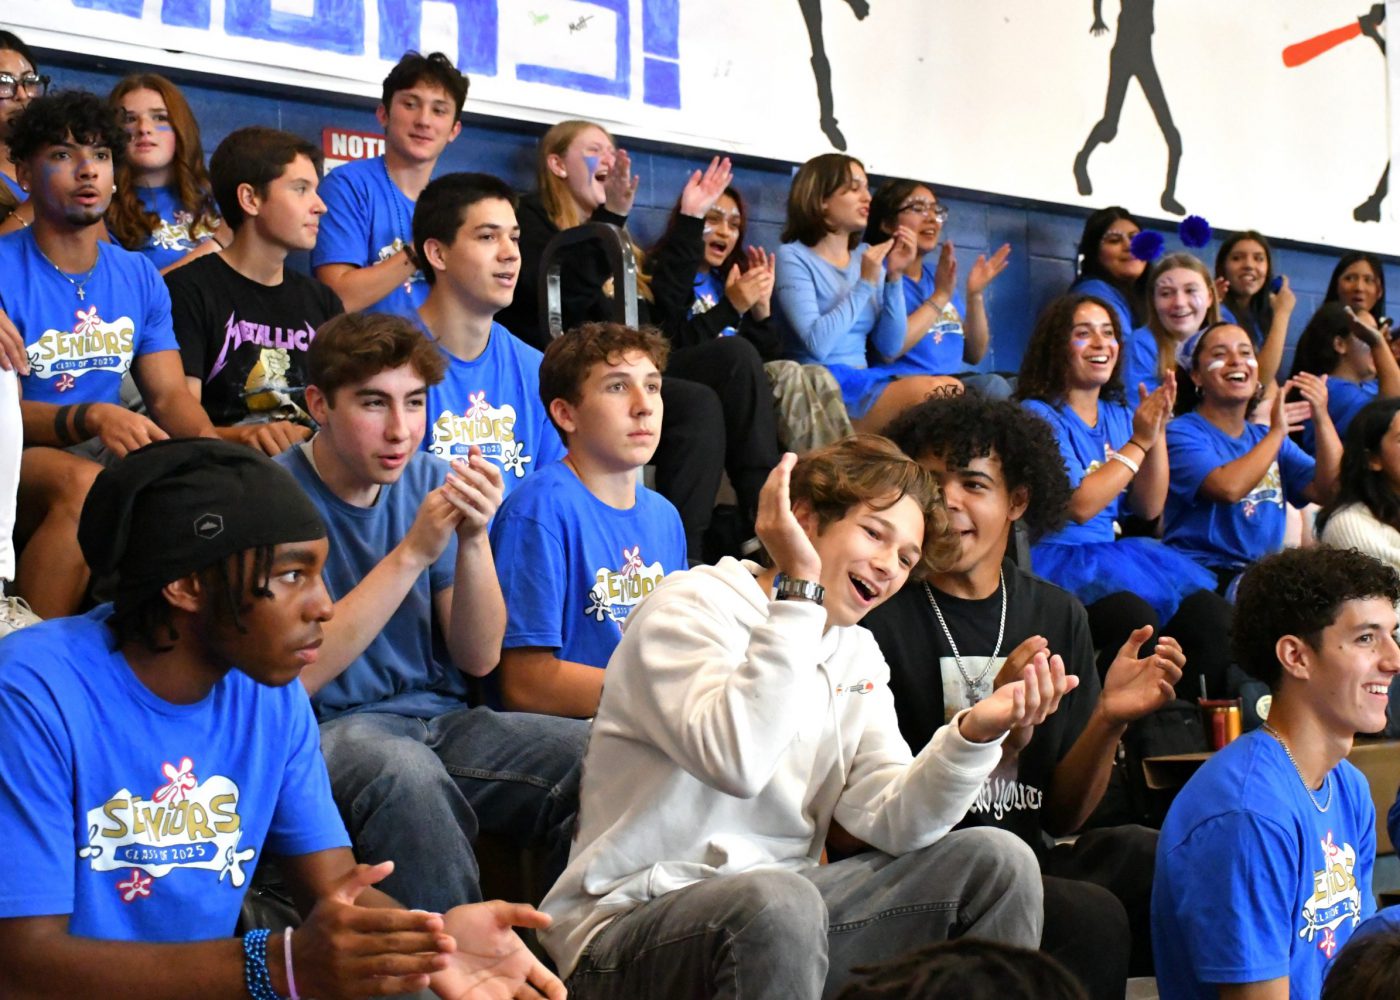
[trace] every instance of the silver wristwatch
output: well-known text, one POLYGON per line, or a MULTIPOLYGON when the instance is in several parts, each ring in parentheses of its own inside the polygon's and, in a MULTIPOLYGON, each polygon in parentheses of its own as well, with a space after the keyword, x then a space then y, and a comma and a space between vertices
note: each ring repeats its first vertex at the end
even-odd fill
POLYGON ((777 600, 791 599, 795 598, 809 601, 818 605, 823 605, 825 589, 821 584, 811 581, 796 579, 779 574, 775 582, 775 596, 777 600))

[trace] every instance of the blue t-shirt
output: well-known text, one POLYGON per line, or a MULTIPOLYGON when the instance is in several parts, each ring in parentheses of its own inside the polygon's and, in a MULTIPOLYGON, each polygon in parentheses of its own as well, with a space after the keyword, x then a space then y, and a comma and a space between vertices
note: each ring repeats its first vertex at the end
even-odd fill
POLYGON ((0 808, 11 875, 0 887, 0 918, 71 914, 68 931, 75 936, 117 940, 190 941, 232 935, 247 887, 264 850, 289 857, 350 845, 332 798, 315 722, 303 685, 262 686, 235 668, 222 677, 205 698, 191 705, 172 704, 155 695, 133 673, 106 622, 111 606, 102 606, 83 616, 49 620, 0 642, 0 728, 11 751, 0 755, 0 808))
POLYGON ((894 358, 903 345, 908 327, 902 284, 881 278, 876 284, 861 278, 861 263, 867 244, 861 244, 851 251, 850 263, 842 269, 818 256, 814 250, 796 241, 779 246, 774 296, 774 317, 782 333, 785 355, 804 364, 843 365, 855 368, 866 368, 868 348, 881 358, 894 358))
POLYGON ((509 618, 502 648, 537 647, 557 650, 557 658, 604 668, 621 635, 621 626, 633 607, 655 588, 666 573, 687 568, 685 536, 678 513, 668 500, 638 483, 634 507, 619 511, 593 496, 565 462, 557 462, 528 477, 502 505, 491 527, 491 543, 509 618))
POLYGON ((1201 484, 1216 469, 1245 455, 1269 433, 1267 427, 1247 422, 1239 438, 1231 437, 1195 412, 1171 420, 1167 428, 1170 486, 1165 508, 1163 541, 1211 568, 1241 568, 1282 547, 1285 529, 1285 501, 1299 507, 1309 502, 1304 493, 1314 478, 1315 462, 1287 437, 1263 478, 1242 500, 1229 505, 1200 495, 1201 484))
POLYGON ((1113 308, 1118 317, 1121 334, 1126 338, 1136 325, 1129 300, 1122 291, 1102 279, 1088 278, 1073 283, 1069 290, 1070 294, 1092 295, 1105 301, 1113 308))
MULTIPOLYGON (((964 361, 965 339, 962 317, 965 307, 960 294, 955 293, 928 332, 902 356, 887 365, 875 366, 884 369, 897 369, 900 374, 954 375, 971 367, 964 361)), ((906 315, 911 315, 933 295, 935 288, 936 260, 926 260, 918 282, 904 275, 901 285, 905 297, 906 315)))
POLYGON ((1152 894, 1152 934, 1159 990, 1163 997, 1217 1000, 1217 984, 1261 982, 1288 976, 1290 998, 1317 1000, 1328 967, 1359 923, 1375 910, 1371 884, 1375 853, 1375 813, 1366 779, 1346 760, 1333 769, 1321 790, 1311 795, 1276 739, 1260 729, 1239 738, 1206 762, 1177 796, 1161 829, 1152 894), (1331 795, 1326 813, 1316 808, 1331 795))
MULTIPOLYGON (((457 546, 455 533, 437 561, 418 578, 382 630, 340 675, 320 689, 313 698, 318 717, 324 721, 353 711, 377 711, 418 718, 432 718, 464 705, 467 693, 464 677, 452 662, 434 626, 433 595, 453 586, 457 546)), ((420 452, 413 454, 397 483, 381 486, 376 503, 367 509, 344 502, 326 487, 299 445, 275 457, 295 477, 320 512, 326 524, 331 547, 322 576, 333 599, 339 601, 364 579, 407 534, 426 495, 444 482, 448 469, 441 461, 420 452)))
MULTIPOLYGON (((1110 456, 1132 437, 1132 413, 1124 404, 1099 399, 1096 427, 1089 427, 1067 403, 1052 405, 1040 400, 1027 400, 1022 405, 1046 421, 1054 431, 1072 488, 1077 489, 1084 478, 1110 460, 1110 456)), ((1076 544, 1115 541, 1114 522, 1120 515, 1126 495, 1121 493, 1098 514, 1083 524, 1068 522, 1060 531, 1040 539, 1041 543, 1076 544)))
MULTIPOLYGON (((1338 436, 1344 438, 1347 428, 1364 406, 1378 398, 1379 382, 1373 378, 1359 383, 1336 377, 1329 377, 1326 385, 1328 396, 1327 409, 1338 436)), ((1316 445, 1314 422, 1309 418, 1304 425, 1302 435, 1302 447, 1307 453, 1315 455, 1316 445)))
POLYGON ((213 230, 207 227, 207 220, 198 220, 180 204, 178 190, 175 186, 159 187, 137 187, 136 192, 144 208, 158 215, 161 221, 144 246, 133 249, 147 257, 158 271, 176 262, 213 236, 213 230))
POLYGON ((17 326, 27 345, 31 373, 20 380, 25 400, 61 404, 91 402, 118 403, 121 381, 135 357, 164 350, 179 351, 171 321, 171 302, 165 283, 148 259, 107 242, 99 242, 97 263, 90 277, 61 273, 39 250, 30 227, 0 239, 0 306, 17 326), (81 284, 83 295, 80 299, 75 286, 81 284))
MULTIPOLYGON (((724 284, 712 268, 701 271, 697 270, 693 285, 695 297, 687 313, 687 318, 692 319, 697 315, 707 312, 725 299, 724 284)), ((734 326, 727 326, 719 332, 719 336, 733 336, 738 332, 734 326)))
MULTIPOLYGON (((327 209, 321 220, 317 242, 310 256, 313 269, 330 264, 347 264, 364 268, 387 259, 412 242, 412 222, 415 205, 390 179, 382 157, 348 162, 327 174, 318 192, 327 209)), ((365 311, 390 313, 411 318, 428 297, 429 287, 420 271, 415 271, 411 277, 365 311)))
POLYGON ((429 425, 421 447, 444 461, 466 456, 472 443, 480 446, 483 455, 501 465, 505 496, 529 474, 560 459, 565 452, 558 434, 550 420, 539 395, 539 368, 543 354, 522 342, 499 324, 493 323, 487 345, 479 357, 468 362, 442 350, 448 366, 443 382, 428 387, 427 406, 429 425))
POLYGON ((1138 390, 1139 384, 1145 385, 1149 394, 1161 386, 1162 378, 1158 370, 1159 355, 1157 342, 1150 328, 1145 325, 1125 334, 1127 341, 1123 349, 1125 357, 1121 367, 1123 383, 1127 398, 1135 409, 1139 399, 1138 390))

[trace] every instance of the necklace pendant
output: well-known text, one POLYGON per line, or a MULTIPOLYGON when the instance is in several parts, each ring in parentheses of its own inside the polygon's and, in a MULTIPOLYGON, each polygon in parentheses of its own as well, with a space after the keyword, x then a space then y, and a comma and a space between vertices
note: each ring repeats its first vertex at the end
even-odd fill
POLYGON ((77 296, 81 301, 85 301, 85 291, 81 286, 76 289, 77 296))
POLYGON ((985 676, 972 679, 967 679, 965 683, 968 704, 970 708, 988 697, 992 694, 992 686, 989 680, 985 676))

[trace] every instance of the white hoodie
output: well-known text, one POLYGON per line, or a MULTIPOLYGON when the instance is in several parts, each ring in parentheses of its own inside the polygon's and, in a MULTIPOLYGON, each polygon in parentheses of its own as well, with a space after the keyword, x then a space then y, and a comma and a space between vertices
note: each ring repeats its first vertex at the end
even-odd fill
POLYGON ((567 978, 587 943, 607 921, 653 898, 707 878, 765 868, 803 870, 818 863, 832 818, 860 840, 894 856, 937 842, 964 815, 1001 756, 1000 743, 972 744, 957 732, 957 718, 939 730, 916 758, 899 734, 884 658, 870 633, 858 627, 825 628, 825 611, 809 601, 773 601, 754 579, 758 567, 727 558, 717 564, 671 575, 633 612, 607 667, 606 682, 586 753, 577 830, 569 865, 541 906, 555 921, 540 937, 567 978))

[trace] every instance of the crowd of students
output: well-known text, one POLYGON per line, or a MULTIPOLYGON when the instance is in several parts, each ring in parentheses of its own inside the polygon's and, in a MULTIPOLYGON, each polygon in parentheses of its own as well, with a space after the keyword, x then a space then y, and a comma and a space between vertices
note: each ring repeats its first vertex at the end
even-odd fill
POLYGON ((541 264, 551 237, 588 221, 626 228, 639 180, 601 125, 563 121, 540 138, 533 194, 482 173, 433 173, 458 131, 469 83, 442 54, 407 53, 383 82, 384 155, 324 172, 319 147, 277 128, 238 128, 205 159, 195 118, 176 85, 156 73, 127 76, 108 95, 55 91, 20 38, 0 34, 0 566, 9 636, 0 645, 0 806, 19 873, 0 894, 0 983, 15 996, 107 995, 138 978, 146 996, 366 996, 422 990, 463 997, 933 996, 958 980, 1064 982, 1064 996, 1122 997, 1129 976, 1156 974, 1164 997, 1318 996, 1328 967, 1383 978, 1342 946, 1371 911, 1375 816, 1364 780, 1344 759, 1354 735, 1386 728, 1400 577, 1400 368, 1390 350, 1380 261, 1348 254, 1279 385, 1292 294, 1255 231, 1227 239, 1214 270, 1185 252, 1139 260, 1136 219, 1117 207, 1087 218, 1074 287, 1044 307, 1015 376, 972 373, 994 336, 985 296, 1013 248, 977 258, 961 282, 934 187, 896 178, 872 190, 861 162, 833 152, 798 168, 777 253, 745 244, 746 202, 724 157, 692 172, 637 277, 640 325, 614 322, 620 280, 595 242, 560 252, 562 332, 540 317, 541 264), (1249 677, 1272 691, 1268 722, 1214 757, 1178 797, 1160 833, 1104 806, 1126 734, 1198 690, 1231 697, 1249 677), (475 842, 483 832, 538 851, 548 892, 539 908, 483 901, 475 842), (302 919, 279 936, 237 920, 264 849, 275 857, 302 919), (1288 505, 1320 504, 1318 546, 1282 551, 1288 505), (738 504, 734 538, 711 524, 726 475, 738 504), (537 930, 552 968, 526 950, 511 926, 537 930), (286 263, 310 250, 313 276, 286 263))

